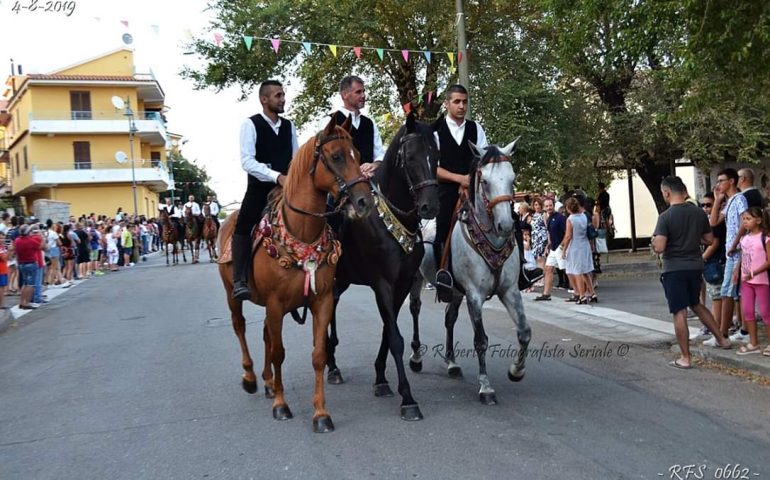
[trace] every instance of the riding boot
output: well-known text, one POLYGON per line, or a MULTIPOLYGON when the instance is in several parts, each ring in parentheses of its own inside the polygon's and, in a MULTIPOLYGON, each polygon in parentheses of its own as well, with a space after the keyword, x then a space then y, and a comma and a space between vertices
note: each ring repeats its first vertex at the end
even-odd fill
POLYGON ((250 300, 251 294, 246 276, 249 269, 249 263, 251 259, 251 251, 252 245, 251 238, 246 235, 233 234, 231 242, 233 271, 233 280, 234 284, 232 293, 234 300, 250 300))
POLYGON ((525 264, 523 242, 523 232, 519 225, 519 221, 515 219, 515 232, 514 230, 515 240, 518 247, 520 262, 520 273, 518 281, 519 290, 525 290, 531 287, 534 283, 543 278, 544 274, 543 270, 539 268, 531 269, 526 269, 525 264))
POLYGON ((437 295, 439 302, 449 302, 452 300, 453 278, 448 265, 446 269, 440 268, 443 254, 444 243, 434 242, 434 256, 436 268, 436 277, 433 283, 436 288, 437 295))

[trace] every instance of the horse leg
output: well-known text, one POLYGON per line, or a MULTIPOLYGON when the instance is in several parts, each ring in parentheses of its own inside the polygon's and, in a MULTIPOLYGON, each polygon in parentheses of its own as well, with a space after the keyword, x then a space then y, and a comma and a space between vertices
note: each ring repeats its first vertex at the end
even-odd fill
POLYGON ((178 243, 180 243, 181 249, 181 253, 183 258, 183 262, 186 263, 187 263, 186 257, 185 254, 184 239, 183 239, 178 243))
POLYGON ((269 332, 266 321, 263 328, 263 338, 265 349, 264 367, 262 374, 263 381, 265 385, 265 398, 275 398, 273 372, 270 362, 271 354, 271 344, 269 332))
POLYGON ((326 295, 322 297, 316 297, 311 306, 313 317, 313 345, 312 362, 315 373, 315 384, 313 400, 314 409, 313 422, 313 430, 317 433, 326 433, 334 430, 334 426, 330 415, 326 408, 324 386, 324 370, 327 363, 326 347, 327 343, 327 333, 334 307, 333 295, 326 295))
POLYGON ((389 343, 388 345, 389 335, 388 330, 383 317, 383 328, 381 334, 381 342, 375 362, 375 372, 374 395, 378 397, 390 397, 394 395, 385 376, 386 363, 387 359, 387 354, 389 350, 389 343))
POLYGON ((410 300, 410 312, 412 316, 413 326, 413 338, 411 343, 412 353, 409 362, 410 369, 415 372, 420 372, 422 369, 422 359, 427 349, 423 348, 420 340, 419 331, 419 315, 421 308, 421 293, 423 286, 423 278, 419 270, 414 277, 409 296, 410 300))
POLYGON ((168 243, 165 243, 164 247, 166 258, 166 265, 169 266, 169 256, 168 247, 168 243))
POLYGON ((482 403, 486 405, 494 405, 497 403, 494 389, 492 388, 487 375, 485 354, 488 348, 488 338, 484 330, 482 318, 482 311, 483 299, 478 292, 469 292, 466 296, 467 305, 469 314, 474 332, 474 346, 477 356, 479 364, 479 398, 482 403))
POLYGON ((527 321, 520 292, 515 286, 506 290, 504 295, 500 296, 500 300, 504 305, 509 314, 516 324, 519 347, 515 362, 509 367, 508 374, 508 378, 512 381, 517 382, 523 379, 525 374, 525 365, 528 346, 531 339, 531 329, 527 321))
MULTIPOLYGON (((403 360, 404 346, 404 341, 397 324, 397 317, 399 309, 409 292, 411 285, 402 283, 401 289, 397 286, 383 285, 375 290, 378 308, 384 323, 384 334, 387 333, 387 340, 383 337, 383 341, 388 347, 395 363, 399 380, 398 391, 402 398, 401 409, 401 419, 408 421, 414 421, 424 419, 419 406, 412 396, 411 389, 407 378, 403 360)), ((385 361, 381 363, 383 381, 384 375, 385 361)))
POLYGON ((272 409, 274 419, 279 420, 287 420, 294 417, 286 402, 284 395, 284 390, 282 382, 282 366, 285 356, 285 352, 282 340, 282 325, 283 321, 282 306, 278 300, 272 299, 267 303, 265 325, 269 334, 270 348, 270 362, 272 366, 274 374, 273 383, 274 397, 272 409))
POLYGON ((231 314, 232 325, 241 347, 242 353, 242 366, 244 370, 242 377, 242 387, 248 394, 254 394, 257 390, 257 382, 253 367, 253 362, 250 355, 246 339, 246 323, 243 315, 242 302, 234 301, 226 288, 226 292, 228 304, 231 314))
POLYGON ((455 295, 450 303, 446 306, 445 311, 446 346, 446 352, 445 361, 447 364, 447 369, 448 375, 452 378, 458 378, 462 377, 462 371, 460 366, 455 363, 455 358, 453 334, 454 326, 458 317, 460 304, 462 303, 463 296, 455 295))
POLYGON ((350 285, 343 285, 340 283, 335 283, 333 297, 334 297, 332 314, 331 316, 329 334, 326 339, 327 357, 326 363, 328 368, 327 381, 331 384, 343 384, 344 380, 336 363, 336 348, 339 342, 337 332, 336 311, 340 297, 348 287, 350 285))

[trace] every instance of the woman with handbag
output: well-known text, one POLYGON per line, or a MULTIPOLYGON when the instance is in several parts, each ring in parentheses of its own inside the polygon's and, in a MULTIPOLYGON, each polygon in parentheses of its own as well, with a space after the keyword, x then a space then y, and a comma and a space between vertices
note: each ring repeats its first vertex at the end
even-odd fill
MULTIPOLYGON (((714 238, 714 242, 703 251, 704 268, 703 277, 707 293, 712 301, 712 313, 718 324, 720 322, 722 301, 721 296, 721 285, 723 280, 725 260, 725 250, 726 228, 724 222, 720 224, 712 227, 714 238)), ((714 204, 714 196, 713 192, 707 192, 704 196, 700 205, 707 216, 710 215, 714 204)), ((699 333, 698 336, 710 335, 708 329, 704 326, 699 333)))

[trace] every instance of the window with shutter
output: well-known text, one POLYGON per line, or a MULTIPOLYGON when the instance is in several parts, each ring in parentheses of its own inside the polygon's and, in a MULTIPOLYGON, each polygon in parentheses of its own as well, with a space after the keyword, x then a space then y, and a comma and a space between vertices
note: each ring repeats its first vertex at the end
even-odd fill
POLYGON ((91 169, 90 142, 73 142, 74 154, 74 169, 91 169))

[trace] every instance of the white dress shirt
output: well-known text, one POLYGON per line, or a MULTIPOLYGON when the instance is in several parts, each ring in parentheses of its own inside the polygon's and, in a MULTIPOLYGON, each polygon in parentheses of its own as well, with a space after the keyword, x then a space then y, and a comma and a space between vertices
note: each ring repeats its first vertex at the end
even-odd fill
POLYGON ((188 201, 188 202, 184 204, 184 208, 190 208, 192 215, 196 216, 201 215, 201 209, 198 203, 193 201, 188 201))
MULTIPOLYGON (((240 142, 241 160, 242 168, 249 174, 261 181, 277 183, 277 178, 281 173, 272 169, 270 165, 257 161, 255 157, 256 153, 257 132, 251 119, 248 118, 243 121, 240 131, 240 142)), ((275 123, 262 112, 259 113, 277 135, 281 125, 281 118, 275 123)), ((295 126, 291 122, 292 152, 292 157, 298 149, 297 136, 295 126)))
POLYGON ((209 204, 210 213, 213 217, 214 216, 218 215, 220 209, 216 201, 211 201, 209 204))
MULTIPOLYGON (((372 119, 374 133, 373 136, 373 142, 374 146, 373 151, 373 161, 382 161, 385 155, 385 151, 377 124, 372 119)), ((352 115, 352 126, 357 129, 360 126, 362 114, 353 112, 343 107, 338 110, 347 117, 352 115)), ((330 115, 326 115, 319 120, 317 131, 321 131, 325 129, 331 119, 330 115)))
MULTIPOLYGON (((454 139, 456 143, 460 146, 465 133, 466 119, 459 125, 447 115, 445 119, 449 132, 454 139)), ((476 121, 477 133, 477 140, 475 143, 479 149, 486 147, 488 144, 485 132, 479 123, 476 121)), ((438 147, 440 150, 440 140, 437 132, 434 132, 434 136, 438 147)))

